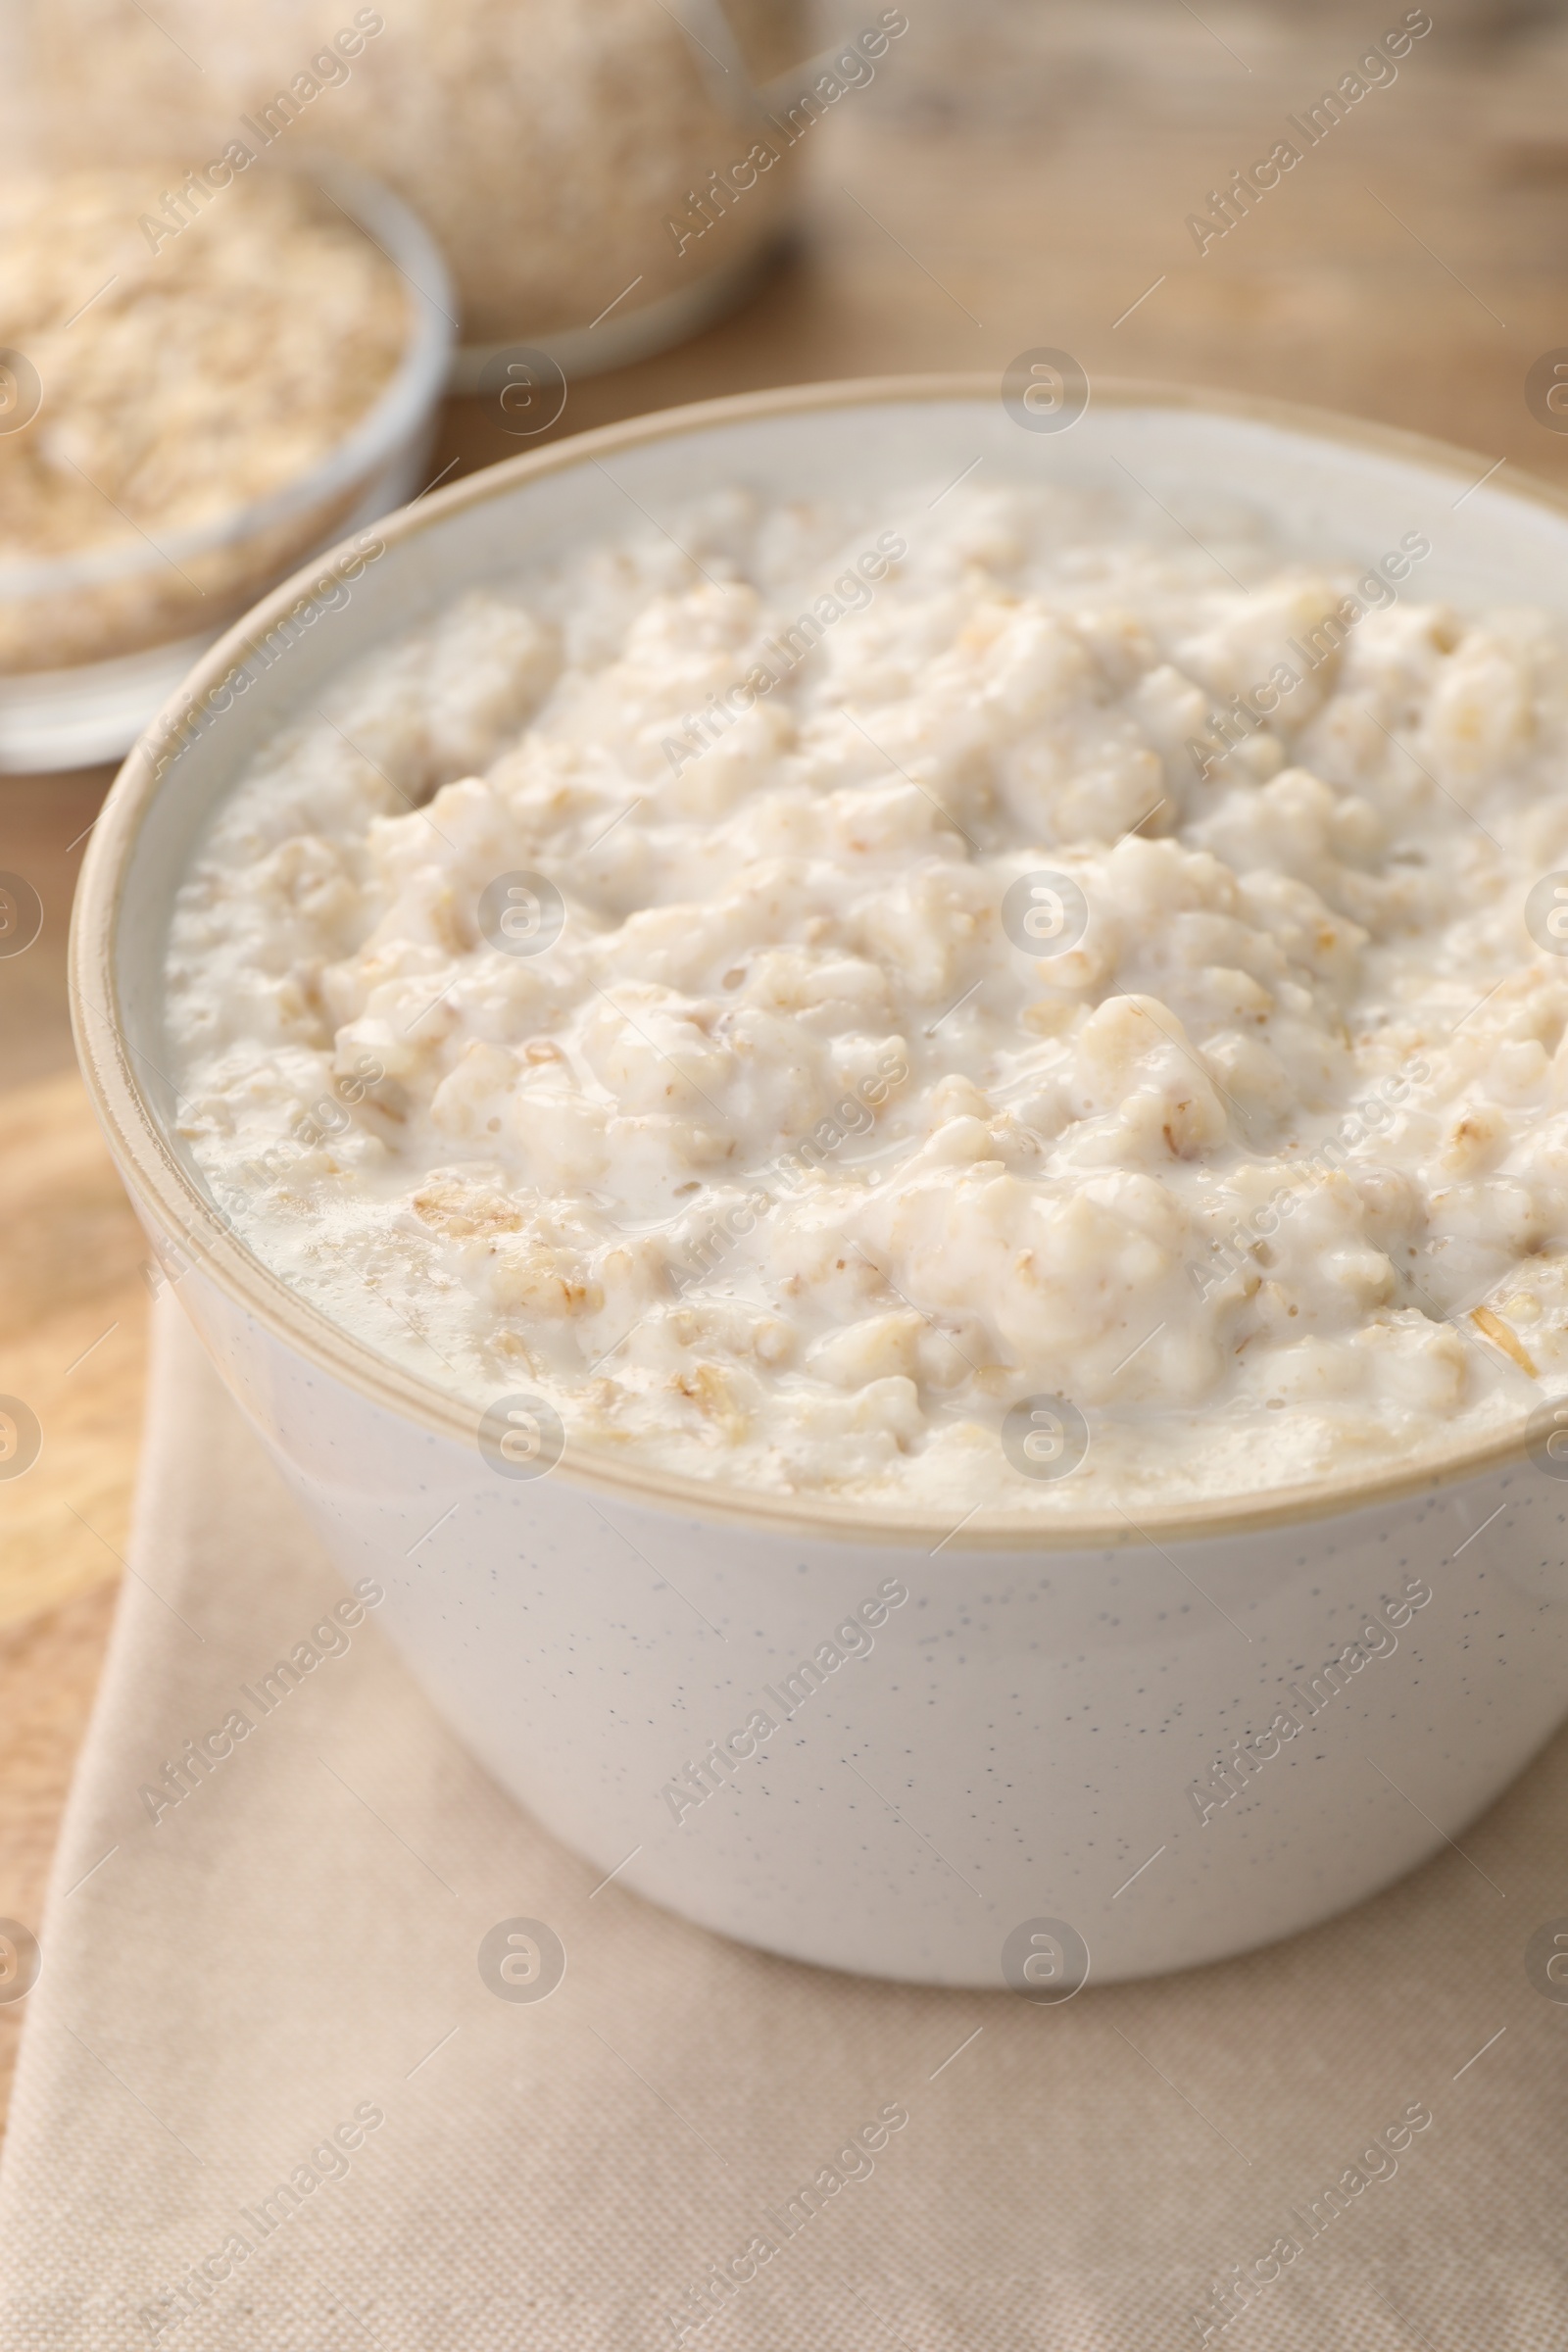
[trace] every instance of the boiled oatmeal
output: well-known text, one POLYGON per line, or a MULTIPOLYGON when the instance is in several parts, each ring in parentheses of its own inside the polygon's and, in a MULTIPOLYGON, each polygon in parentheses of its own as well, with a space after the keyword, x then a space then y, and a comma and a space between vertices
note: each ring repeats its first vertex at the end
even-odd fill
POLYGON ((1423 599, 1418 528, 1360 567, 1301 561, 1243 515, 1218 515, 1203 547, 1107 497, 924 485, 863 511, 725 493, 544 575, 474 589, 421 632, 368 659, 254 760, 207 831, 179 896, 168 956, 168 1037, 185 1148, 241 1238, 290 1286, 376 1349, 475 1406, 524 1392, 551 1401, 573 1444, 745 1487, 862 1494, 953 1515, 1002 1505, 1071 1511, 1259 1492, 1441 1452, 1516 1422, 1568 1368, 1568 937, 1567 639, 1536 612, 1458 612, 1423 599), (1008 1434, 1059 1424, 1088 1434, 1070 1461, 1008 1434))

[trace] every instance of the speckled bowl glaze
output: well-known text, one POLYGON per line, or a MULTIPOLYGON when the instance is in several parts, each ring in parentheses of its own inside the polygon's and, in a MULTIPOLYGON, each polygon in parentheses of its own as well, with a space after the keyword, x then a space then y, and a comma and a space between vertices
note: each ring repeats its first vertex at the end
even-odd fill
POLYGON ((1106 1521, 1067 1512, 1044 1529, 1006 1496, 956 1528, 818 1496, 754 1494, 661 1474, 572 1443, 549 1473, 483 1447, 472 1409, 385 1360, 292 1295, 227 1229, 172 1134, 159 985, 171 904, 195 836, 258 746, 346 664, 469 585, 628 523, 726 478, 788 495, 954 477, 980 457, 996 478, 1138 481, 1168 505, 1220 492, 1266 509, 1311 553, 1363 560, 1412 527, 1433 540, 1422 594, 1568 605, 1568 509, 1547 489, 1479 483, 1487 460, 1293 410, 1156 387, 1100 385, 1070 431, 1021 430, 990 382, 926 379, 800 388, 676 411, 561 443, 471 479, 378 526, 386 550, 272 662, 255 651, 311 587, 290 582, 212 650, 125 765, 94 833, 73 930, 76 1040, 97 1111, 156 1251, 220 1370, 350 1579, 373 1574, 387 1591, 381 1621, 447 1720, 500 1781, 600 1873, 705 1925, 802 1960, 925 1983, 1012 1986, 1031 1999, 1220 1957, 1313 1924, 1391 1881, 1463 1831, 1568 1712, 1566 1487, 1521 1438, 1335 1485, 1106 1521))

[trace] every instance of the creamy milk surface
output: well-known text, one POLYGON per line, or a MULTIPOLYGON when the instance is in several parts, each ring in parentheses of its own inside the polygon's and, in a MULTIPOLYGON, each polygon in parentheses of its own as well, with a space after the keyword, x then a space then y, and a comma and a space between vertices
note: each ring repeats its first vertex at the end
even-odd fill
POLYGON ((977 485, 845 508, 726 492, 579 555, 557 573, 471 591, 424 629, 366 660, 254 760, 199 844, 167 952, 168 1046, 183 1142, 237 1233, 290 1286, 381 1353, 485 1410, 523 1396, 576 1443, 714 1482, 912 1506, 953 1525, 977 1510, 1143 1512, 1434 1458, 1521 1421, 1568 1373, 1568 632, 1532 611, 1457 612, 1423 599, 1421 519, 1367 569, 1305 563, 1216 499, 1200 544, 1147 501, 977 485))

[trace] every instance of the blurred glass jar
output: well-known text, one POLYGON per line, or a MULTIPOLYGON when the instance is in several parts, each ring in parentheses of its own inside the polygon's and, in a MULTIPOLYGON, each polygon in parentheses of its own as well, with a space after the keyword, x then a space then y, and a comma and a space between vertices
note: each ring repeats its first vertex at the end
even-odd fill
POLYGON ((0 127, 41 165, 111 164, 184 155, 196 167, 234 138, 282 161, 297 143, 349 159, 404 195, 442 245, 461 297, 464 346, 456 380, 470 387, 491 351, 519 341, 544 345, 570 374, 619 365, 688 334, 743 293, 781 232, 792 164, 754 93, 805 53, 807 0, 401 0, 395 9, 285 0, 161 0, 155 18, 129 0, 9 0, 8 102, 0 98, 0 127))

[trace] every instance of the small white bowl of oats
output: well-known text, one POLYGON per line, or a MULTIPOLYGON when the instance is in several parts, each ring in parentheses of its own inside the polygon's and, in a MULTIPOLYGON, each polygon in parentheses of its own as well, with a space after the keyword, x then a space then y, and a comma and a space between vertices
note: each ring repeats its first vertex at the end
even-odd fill
POLYGON ((198 173, 122 169, 13 177, 0 184, 0 773, 69 767, 119 757, 198 655, 275 580, 417 492, 453 342, 455 304, 442 255, 404 202, 363 174, 325 163, 285 174, 239 161, 239 145, 198 173))

